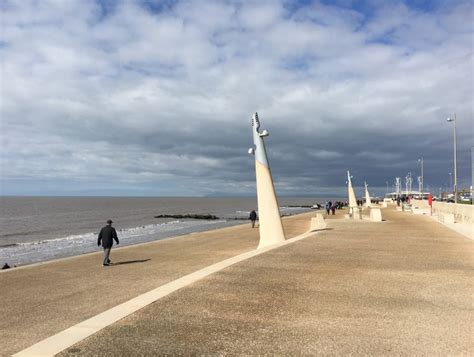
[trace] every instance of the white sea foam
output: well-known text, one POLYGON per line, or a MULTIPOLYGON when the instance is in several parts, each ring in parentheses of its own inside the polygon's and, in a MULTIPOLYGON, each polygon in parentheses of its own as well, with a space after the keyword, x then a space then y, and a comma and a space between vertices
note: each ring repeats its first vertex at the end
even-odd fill
MULTIPOLYGON (((0 248, 0 262, 8 262, 10 266, 19 265, 81 254, 90 252, 97 251, 97 232, 90 232, 84 234, 74 235, 32 242, 26 242, 0 248)), ((118 236, 121 246, 125 246, 162 239, 169 237, 197 231, 202 231, 233 224, 224 220, 207 221, 197 220, 189 220, 183 221, 177 220, 164 223, 146 225, 130 228, 118 230, 118 236)))

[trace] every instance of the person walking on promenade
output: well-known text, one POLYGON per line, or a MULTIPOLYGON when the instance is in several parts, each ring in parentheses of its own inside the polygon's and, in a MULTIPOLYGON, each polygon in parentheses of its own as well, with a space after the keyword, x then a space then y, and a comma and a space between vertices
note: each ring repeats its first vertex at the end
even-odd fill
POLYGON ((331 207, 332 216, 333 215, 335 215, 335 213, 337 205, 336 203, 333 203, 331 207))
POLYGON ((253 210, 250 213, 249 218, 251 221, 251 225, 253 229, 255 227, 255 223, 257 219, 257 214, 255 210, 253 210))
POLYGON ((97 243, 99 247, 102 243, 103 250, 104 248, 103 266, 109 266, 111 262, 109 258, 110 254, 113 244, 113 240, 115 240, 118 246, 119 242, 116 231, 114 227, 112 227, 112 220, 109 219, 107 222, 107 225, 102 228, 98 236, 98 241, 97 243))
POLYGON ((330 213, 331 207, 332 207, 332 203, 333 202, 330 201, 326 202, 326 203, 325 207, 327 215, 331 214, 330 213))

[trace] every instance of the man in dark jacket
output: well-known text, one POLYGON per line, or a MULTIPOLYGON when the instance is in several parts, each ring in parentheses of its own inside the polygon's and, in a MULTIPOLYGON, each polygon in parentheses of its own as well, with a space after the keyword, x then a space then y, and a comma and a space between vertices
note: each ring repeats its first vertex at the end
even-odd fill
POLYGON ((113 244, 114 239, 118 245, 119 242, 116 231, 114 227, 112 227, 112 220, 109 219, 107 222, 107 225, 102 228, 98 236, 98 243, 97 241, 98 246, 102 245, 104 252, 103 266, 109 266, 111 262, 109 258, 110 254, 113 244))
POLYGON ((249 218, 251 221, 251 225, 253 229, 255 227, 255 223, 257 219, 257 214, 255 210, 253 210, 250 213, 249 218))

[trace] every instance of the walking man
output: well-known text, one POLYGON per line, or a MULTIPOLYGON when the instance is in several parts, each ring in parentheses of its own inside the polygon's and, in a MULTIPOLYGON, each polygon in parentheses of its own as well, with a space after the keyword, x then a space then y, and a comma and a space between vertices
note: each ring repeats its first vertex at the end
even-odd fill
POLYGON ((109 266, 111 262, 109 258, 110 254, 113 244, 113 240, 115 240, 118 246, 119 242, 116 231, 114 227, 112 227, 112 220, 109 219, 107 222, 107 225, 102 228, 98 236, 98 241, 97 243, 99 247, 102 244, 104 251, 103 266, 109 266))
POLYGON ((332 204, 332 203, 333 202, 330 201, 326 202, 326 203, 325 207, 327 215, 331 214, 330 213, 331 208, 332 204))
POLYGON ((252 210, 250 213, 249 220, 250 218, 252 227, 253 228, 255 227, 255 223, 257 219, 257 214, 255 210, 252 210))

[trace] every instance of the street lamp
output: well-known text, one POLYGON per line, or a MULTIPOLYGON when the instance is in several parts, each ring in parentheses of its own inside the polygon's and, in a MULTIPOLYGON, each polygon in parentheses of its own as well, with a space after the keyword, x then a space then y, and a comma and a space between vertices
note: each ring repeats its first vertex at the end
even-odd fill
POLYGON ((452 178, 452 174, 451 172, 449 173, 450 183, 449 189, 452 193, 453 191, 453 187, 452 178))
POLYGON ((449 122, 454 122, 453 131, 454 157, 454 187, 455 203, 457 203, 458 196, 457 177, 457 154, 456 133, 456 114, 454 114, 454 118, 447 118, 448 123, 449 122))
POLYGON ((424 172, 423 174, 424 168, 424 164, 423 157, 422 157, 417 161, 421 163, 421 180, 420 184, 421 190, 420 195, 421 193, 421 199, 423 199, 423 190, 424 176, 424 172))

